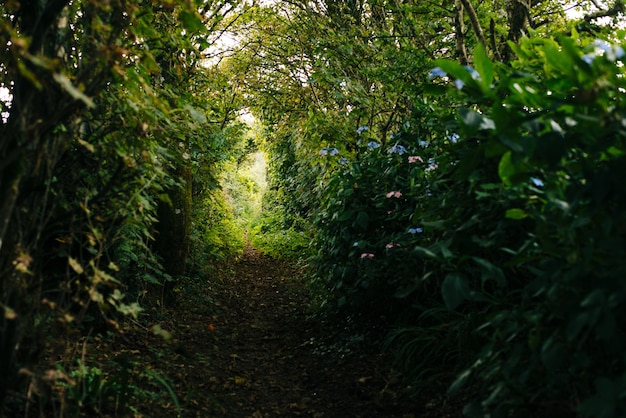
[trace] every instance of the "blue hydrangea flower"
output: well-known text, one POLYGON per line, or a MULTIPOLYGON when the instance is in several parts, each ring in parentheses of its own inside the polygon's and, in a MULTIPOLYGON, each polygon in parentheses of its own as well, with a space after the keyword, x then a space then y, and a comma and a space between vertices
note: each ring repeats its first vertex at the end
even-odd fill
POLYGON ((428 172, 434 170, 438 168, 438 164, 436 162, 434 158, 429 158, 428 162, 429 166, 424 170, 428 172))
POLYGON ((624 57, 625 53, 623 47, 619 45, 612 45, 605 41, 600 39, 596 39, 592 44, 595 50, 590 53, 583 55, 582 60, 588 64, 591 65, 594 59, 602 55, 610 61, 615 61, 624 57))
POLYGON ((460 137, 460 135, 456 133, 453 133, 447 136, 448 140, 449 140, 453 143, 457 143, 457 142, 460 137))
POLYGON ((415 228, 410 228, 408 229, 408 233, 413 234, 421 233, 423 232, 423 228, 417 227, 415 228))
POLYGON ((322 149, 319 153, 320 156, 325 156, 329 155, 330 156, 334 156, 339 154, 339 150, 336 148, 322 148, 322 149))
POLYGON ((593 45, 597 48, 607 53, 611 52, 612 48, 610 44, 605 41, 600 39, 596 39, 595 41, 594 39, 593 45))
POLYGON ((587 64, 590 66, 596 57, 595 53, 590 53, 583 55, 581 59, 587 64))
POLYGON ((372 141, 368 143, 367 146, 369 150, 373 150, 379 148, 380 144, 374 141, 372 141))
POLYGON ((438 77, 446 77, 447 75, 447 73, 439 67, 435 67, 429 72, 428 77, 430 79, 438 77))
POLYGON ((470 74, 473 80, 480 81, 481 79, 480 75, 476 70, 471 67, 467 66, 465 66, 465 68, 470 74))
POLYGON ((404 146, 397 144, 395 144, 395 145, 390 148, 389 147, 388 153, 392 154, 396 153, 395 154, 401 155, 407 152, 406 148, 404 146))
POLYGON ((343 165, 347 165, 349 162, 349 160, 347 158, 343 157, 339 159, 338 162, 343 165))
POLYGON ((454 82, 455 85, 458 90, 460 90, 464 87, 465 83, 461 80, 459 79, 455 79, 454 82))
POLYGON ((603 51, 606 58, 611 61, 615 61, 617 59, 621 59, 624 55, 624 51, 622 47, 618 45, 614 46, 603 40, 597 39, 593 43, 594 47, 599 50, 603 51))
POLYGON ((429 146, 429 142, 424 140, 419 140, 418 143, 419 146, 424 148, 428 148, 429 146))
POLYGON ((358 128, 356 132, 360 135, 363 132, 368 130, 368 126, 362 126, 358 128))
POLYGON ((543 181, 537 178, 533 177, 530 178, 530 179, 533 184, 537 187, 543 187, 544 185, 543 181))

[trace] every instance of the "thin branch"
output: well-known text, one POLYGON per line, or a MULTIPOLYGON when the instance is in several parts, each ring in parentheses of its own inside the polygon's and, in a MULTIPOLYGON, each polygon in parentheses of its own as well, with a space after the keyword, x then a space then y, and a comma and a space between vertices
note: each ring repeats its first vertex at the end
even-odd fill
POLYGON ((478 19, 477 13, 469 1, 470 0, 460 0, 464 8, 467 13, 471 23, 473 29, 476 36, 478 40, 486 50, 487 45, 482 28, 478 19))
POLYGON ((456 50, 456 55, 459 61, 463 65, 467 65, 468 61, 467 53, 465 43, 464 34, 463 11, 461 0, 455 0, 455 15, 454 20, 455 28, 456 50))
POLYGON ((624 13, 626 9, 623 0, 616 0, 615 4, 610 8, 605 10, 601 10, 597 12, 584 16, 584 21, 589 23, 593 20, 599 19, 605 17, 613 17, 624 13))

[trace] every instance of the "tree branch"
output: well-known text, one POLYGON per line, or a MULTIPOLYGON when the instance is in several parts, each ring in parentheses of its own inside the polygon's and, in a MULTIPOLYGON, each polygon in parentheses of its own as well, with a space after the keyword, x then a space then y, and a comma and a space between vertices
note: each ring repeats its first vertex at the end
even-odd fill
POLYGON ((478 19, 477 13, 469 1, 470 0, 460 0, 464 8, 467 13, 471 23, 474 32, 478 40, 486 50, 487 45, 482 28, 478 19))
POLYGON ((459 61, 463 65, 467 65, 468 61, 466 48, 465 45, 464 34, 463 11, 461 0, 455 0, 454 22, 455 26, 456 51, 456 55, 459 61))
POLYGON ((608 9, 599 11, 588 15, 584 16, 583 20, 589 23, 593 20, 599 19, 605 17, 613 17, 624 13, 626 9, 623 0, 616 0, 613 6, 608 9))

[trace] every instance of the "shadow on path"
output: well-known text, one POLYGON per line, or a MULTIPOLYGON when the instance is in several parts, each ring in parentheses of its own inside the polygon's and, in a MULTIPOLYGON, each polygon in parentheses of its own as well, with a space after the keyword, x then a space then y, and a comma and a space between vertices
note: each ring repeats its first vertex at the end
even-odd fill
MULTIPOLYGON (((427 416, 404 394, 404 389, 389 369, 389 363, 379 356, 380 347, 369 334, 368 327, 354 325, 349 319, 322 319, 308 312, 309 297, 302 281, 302 271, 292 264, 274 260, 249 247, 238 261, 221 267, 216 275, 205 282, 181 288, 176 307, 162 313, 160 327, 171 330, 173 337, 168 343, 151 335, 142 342, 146 362, 151 362, 167 376, 178 398, 183 417, 399 417, 406 418, 427 416), (160 360, 153 357, 160 352, 160 360)), ((150 416, 177 416, 176 408, 170 404, 163 411, 163 406, 152 408, 150 416)))

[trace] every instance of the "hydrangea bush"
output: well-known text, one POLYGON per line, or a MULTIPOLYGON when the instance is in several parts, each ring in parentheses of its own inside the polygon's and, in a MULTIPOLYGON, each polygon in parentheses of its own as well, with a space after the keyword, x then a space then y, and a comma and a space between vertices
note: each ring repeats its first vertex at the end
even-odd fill
POLYGON ((392 306, 414 314, 394 336, 405 370, 428 380, 417 370, 425 358, 444 363, 439 366, 459 370, 456 379, 450 379, 450 393, 464 393, 469 400, 464 413, 472 417, 545 416, 622 416, 626 415, 626 335, 622 325, 626 320, 626 220, 626 120, 624 51, 619 42, 581 40, 575 32, 572 37, 556 40, 528 38, 513 46, 518 58, 508 66, 493 64, 481 48, 475 50, 473 68, 448 61, 436 62, 431 73, 433 114, 427 135, 421 126, 419 138, 409 120, 407 131, 377 146, 365 136, 372 131, 361 131, 363 145, 355 155, 322 157, 350 159, 349 164, 335 164, 318 214, 319 237, 316 279, 325 284, 341 302, 380 311, 392 306), (455 109, 454 120, 441 116, 455 109))

